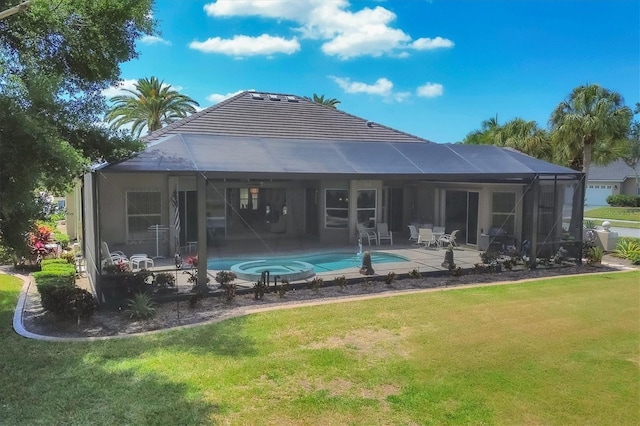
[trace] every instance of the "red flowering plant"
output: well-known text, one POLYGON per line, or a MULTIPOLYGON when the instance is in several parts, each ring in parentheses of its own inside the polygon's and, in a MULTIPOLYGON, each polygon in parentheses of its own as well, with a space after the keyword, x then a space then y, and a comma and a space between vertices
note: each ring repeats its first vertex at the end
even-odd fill
POLYGON ((52 239, 51 240, 52 230, 48 226, 42 225, 27 234, 27 243, 31 255, 37 262, 50 253, 53 250, 46 246, 51 243, 52 239))
POLYGON ((186 259, 186 263, 192 267, 193 268, 197 268, 198 264, 198 257, 197 255, 195 256, 190 256, 186 259))

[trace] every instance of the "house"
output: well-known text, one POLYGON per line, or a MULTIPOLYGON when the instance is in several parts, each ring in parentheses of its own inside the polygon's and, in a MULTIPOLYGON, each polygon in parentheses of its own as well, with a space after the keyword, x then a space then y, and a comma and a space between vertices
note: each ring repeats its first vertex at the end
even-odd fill
POLYGON ((578 251, 581 232, 584 186, 582 173, 533 158, 516 151, 492 146, 438 144, 290 94, 244 92, 146 136, 147 149, 129 159, 98 168, 85 176, 84 197, 85 256, 92 278, 100 276, 100 242, 107 242, 112 249, 167 257, 186 247, 196 247, 199 258, 207 258, 208 247, 222 247, 235 241, 255 241, 255 246, 288 239, 336 244, 356 244, 358 223, 370 228, 383 221, 392 231, 403 232, 411 223, 443 225, 447 232, 459 230, 457 242, 484 250, 493 231, 518 248, 525 239, 533 252, 551 253, 571 240, 578 251))
POLYGON ((586 186, 586 196, 585 205, 592 206, 605 206, 609 204, 606 202, 607 196, 620 194, 633 195, 640 195, 640 188, 638 184, 638 177, 640 177, 640 163, 636 165, 635 170, 623 161, 624 160, 618 159, 605 166, 600 166, 592 165, 589 170, 588 179, 586 186))

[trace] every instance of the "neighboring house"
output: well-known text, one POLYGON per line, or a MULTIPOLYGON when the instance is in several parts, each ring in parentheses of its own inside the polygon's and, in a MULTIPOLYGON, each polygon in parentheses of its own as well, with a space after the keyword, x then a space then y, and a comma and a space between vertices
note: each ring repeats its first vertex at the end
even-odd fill
POLYGON ((428 223, 446 227, 447 232, 459 230, 457 243, 483 248, 481 242, 491 230, 501 229, 500 237, 508 237, 519 249, 523 239, 533 243, 532 253, 542 250, 551 255, 568 240, 580 242, 584 193, 583 174, 511 150, 492 146, 439 144, 291 95, 244 92, 146 136, 147 148, 133 158, 99 168, 85 176, 83 200, 85 236, 85 254, 93 279, 99 275, 101 241, 128 254, 141 252, 169 257, 186 246, 198 247, 199 258, 207 257, 207 247, 226 247, 237 241, 254 242, 256 248, 272 247, 274 242, 283 239, 355 246, 357 223, 371 228, 378 222, 385 222, 393 232, 406 232, 410 223, 428 223))
POLYGON ((640 174, 640 164, 637 164, 635 170, 622 160, 616 160, 605 166, 600 166, 592 165, 589 170, 586 188, 586 196, 585 205, 592 206, 607 206, 606 198, 611 195, 625 194, 628 195, 636 195, 640 194, 640 190, 637 179, 640 174))

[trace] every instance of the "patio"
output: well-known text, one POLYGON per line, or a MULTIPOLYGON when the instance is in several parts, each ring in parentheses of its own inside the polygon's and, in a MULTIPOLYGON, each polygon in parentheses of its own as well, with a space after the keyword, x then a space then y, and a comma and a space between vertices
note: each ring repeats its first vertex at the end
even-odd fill
MULTIPOLYGON (((362 250, 372 253, 387 253, 405 258, 408 261, 377 263, 373 263, 375 275, 368 276, 373 279, 378 279, 392 272, 399 274, 405 274, 415 269, 422 273, 432 273, 446 271, 447 267, 442 266, 444 259, 446 248, 440 247, 425 248, 412 242, 403 242, 392 245, 370 246, 364 245, 362 250)), ((301 256, 321 252, 343 252, 351 249, 356 256, 358 249, 350 246, 341 246, 304 242, 304 249, 300 240, 279 240, 276 247, 270 244, 265 246, 264 250, 257 250, 255 242, 238 241, 223 247, 210 247, 208 251, 208 259, 222 257, 227 258, 232 257, 253 258, 262 256, 267 257, 286 255, 290 257, 301 256)), ((184 272, 196 271, 185 261, 181 270, 176 270, 174 258, 155 259, 155 266, 149 269, 155 272, 165 272, 176 273, 176 282, 179 293, 190 293, 193 285, 188 282, 189 274, 184 272)), ((474 264, 480 262, 479 252, 475 247, 467 246, 462 246, 454 249, 454 259, 456 266, 465 269, 473 268, 474 264)), ((326 284, 332 281, 337 277, 344 276, 348 279, 365 279, 364 275, 359 273, 360 266, 332 271, 316 273, 316 276, 322 278, 326 284)), ((235 281, 239 290, 252 288, 256 281, 237 279, 235 281)), ((208 273, 210 287, 216 289, 218 286, 214 278, 219 270, 209 268, 208 273)), ((305 280, 290 282, 294 284, 308 282, 313 278, 305 280)), ((185 260, 189 257, 187 253, 182 256, 185 260)), ((271 278, 273 284, 274 273, 271 278)))

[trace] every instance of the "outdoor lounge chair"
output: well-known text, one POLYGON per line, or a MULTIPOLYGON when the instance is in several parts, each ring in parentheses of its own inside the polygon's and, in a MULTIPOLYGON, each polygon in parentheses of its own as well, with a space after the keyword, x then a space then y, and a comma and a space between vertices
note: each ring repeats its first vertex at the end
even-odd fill
POLYGON ((419 236, 417 227, 414 225, 408 225, 409 231, 410 232, 409 241, 415 241, 417 244, 419 240, 419 236))
POLYGON ((121 251, 110 251, 107 243, 103 241, 101 244, 101 265, 103 269, 107 265, 113 265, 117 263, 122 262, 129 264, 129 258, 121 251))
POLYGON ((382 240, 389 240, 391 245, 393 245, 393 241, 392 232, 388 230, 388 225, 385 223, 377 223, 376 227, 378 240, 378 245, 380 245, 382 240))
POLYGON ((365 228, 364 225, 359 223, 358 225, 357 223, 357 228, 359 235, 359 236, 362 241, 367 240, 369 245, 371 245, 371 243, 372 239, 377 245, 377 235, 375 231, 373 229, 365 228))
POLYGON ((436 246, 436 248, 438 247, 438 243, 433 234, 432 230, 428 228, 421 228, 420 227, 419 232, 418 244, 422 244, 426 247, 424 248, 431 247, 432 244, 436 246))
POLYGON ((456 247, 458 246, 456 242, 457 232, 458 234, 459 230, 454 230, 449 234, 445 234, 439 238, 438 243, 442 246, 451 244, 452 246, 456 247))

